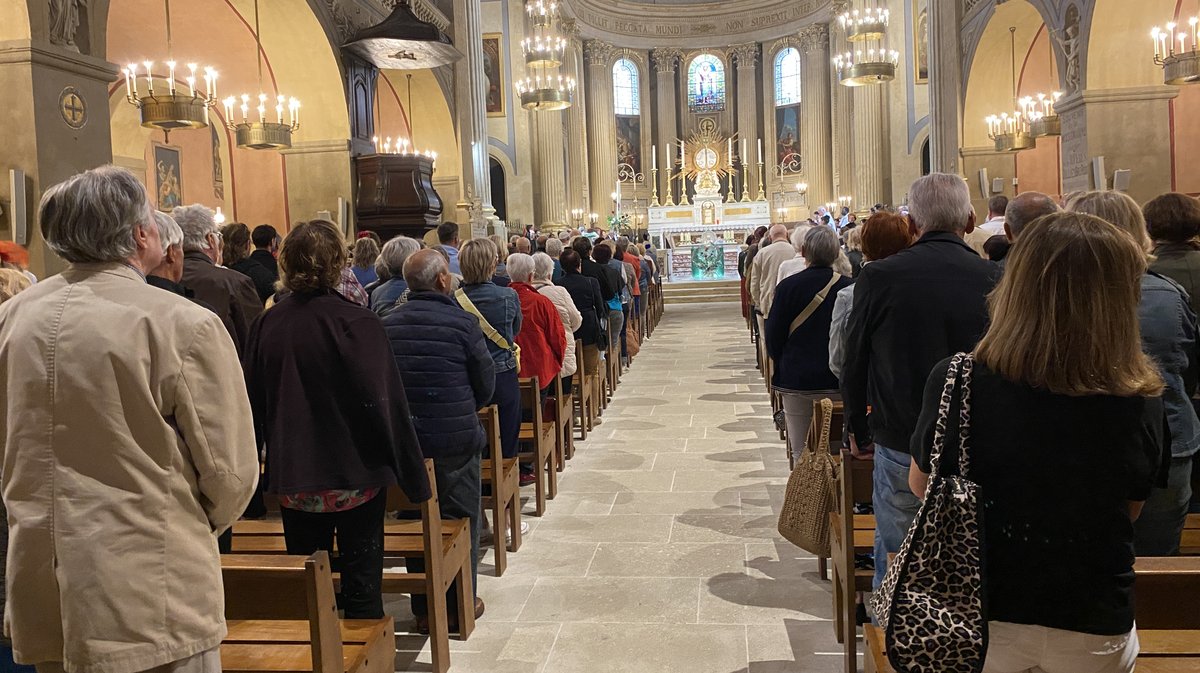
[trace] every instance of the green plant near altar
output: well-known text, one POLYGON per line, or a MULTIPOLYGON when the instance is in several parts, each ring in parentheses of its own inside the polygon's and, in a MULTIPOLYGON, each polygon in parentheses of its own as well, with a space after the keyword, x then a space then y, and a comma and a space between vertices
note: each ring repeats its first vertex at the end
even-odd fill
POLYGON ((607 220, 610 230, 617 230, 629 228, 631 220, 630 215, 626 213, 627 214, 613 215, 609 215, 607 220))

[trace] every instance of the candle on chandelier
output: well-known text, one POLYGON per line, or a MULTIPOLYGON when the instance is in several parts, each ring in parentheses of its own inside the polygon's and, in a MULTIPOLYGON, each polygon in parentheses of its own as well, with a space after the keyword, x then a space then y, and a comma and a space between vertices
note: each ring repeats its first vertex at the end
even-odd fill
POLYGON ((1189 25, 1191 29, 1191 35, 1193 52, 1199 48, 1200 48, 1200 17, 1194 16, 1189 19, 1189 25))
POLYGON ((264 93, 259 93, 259 104, 257 107, 257 111, 259 115, 259 123, 266 123, 265 115, 266 109, 266 102, 267 98, 264 93))
POLYGON ((249 105, 249 97, 246 93, 241 96, 241 104, 240 108, 242 115, 242 123, 248 123, 249 105))
POLYGON ((174 96, 176 92, 175 79, 175 71, 176 61, 168 61, 166 63, 168 67, 168 88, 170 95, 174 96))
POLYGON ((379 140, 378 136, 373 136, 372 141, 374 148, 376 154, 379 154, 379 140))
POLYGON ((124 69, 126 87, 127 89, 127 98, 131 98, 134 96, 133 83, 132 85, 133 79, 131 76, 130 69, 132 67, 124 69))
POLYGON ((1187 38, 1187 34, 1183 32, 1180 32, 1177 37, 1180 45, 1179 51, 1180 55, 1186 52, 1185 43, 1187 38))
POLYGON ((1166 24, 1166 31, 1161 37, 1166 46, 1165 51, 1170 55, 1174 55, 1174 43, 1173 39, 1174 35, 1174 30, 1177 24, 1173 22, 1166 24))
POLYGON ((390 136, 385 139, 384 150, 385 153, 391 153, 391 143, 392 141, 390 136))
POLYGON ((283 104, 284 100, 284 96, 280 95, 277 98, 276 112, 277 114, 277 123, 282 125, 284 122, 283 111, 284 107, 283 104))
POLYGON ((1155 59, 1157 60, 1162 58, 1162 54, 1160 48, 1160 43, 1159 38, 1161 31, 1158 27, 1154 27, 1151 32, 1151 36, 1154 47, 1154 51, 1155 59))
POLYGON ((146 77, 148 92, 149 95, 153 95, 153 79, 151 70, 153 63, 149 61, 147 61, 142 64, 145 66, 147 72, 146 77))

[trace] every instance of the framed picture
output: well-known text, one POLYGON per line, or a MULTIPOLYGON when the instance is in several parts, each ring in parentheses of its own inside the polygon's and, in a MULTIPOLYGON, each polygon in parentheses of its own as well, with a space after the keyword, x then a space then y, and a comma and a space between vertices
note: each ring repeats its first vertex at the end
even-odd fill
POLYGON ((502 40, 504 35, 500 33, 489 33, 483 35, 483 47, 484 69, 487 84, 486 95, 486 110, 489 117, 506 117, 506 107, 505 84, 503 80, 503 72, 504 68, 502 40))
POLYGON ((776 156, 775 161, 777 166, 788 166, 797 162, 800 152, 799 132, 800 128, 800 104, 775 108, 776 156))
POLYGON ((912 0, 913 36, 915 49, 914 58, 914 83, 919 84, 928 83, 929 71, 929 0, 912 0))
POLYGON ((642 172, 640 151, 641 147, 640 116, 616 115, 616 135, 618 164, 627 164, 632 167, 634 173, 642 172))
POLYGON ((157 208, 161 211, 169 211, 175 207, 183 204, 182 180, 181 171, 181 148, 155 143, 153 149, 156 201, 157 208))

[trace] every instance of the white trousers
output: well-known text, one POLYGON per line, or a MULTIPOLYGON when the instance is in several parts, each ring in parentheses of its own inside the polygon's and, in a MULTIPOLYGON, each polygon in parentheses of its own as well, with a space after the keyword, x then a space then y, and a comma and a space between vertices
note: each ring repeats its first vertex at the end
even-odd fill
POLYGON ((1135 629, 1127 634, 1116 636, 1102 636, 1038 626, 991 621, 989 625, 989 646, 983 673, 1132 673, 1140 649, 1135 629))
MULTIPOLYGON (((142 673, 221 673, 222 671, 219 646, 189 657, 146 670, 142 673)), ((49 662, 36 665, 37 673, 64 673, 63 662, 49 662)))

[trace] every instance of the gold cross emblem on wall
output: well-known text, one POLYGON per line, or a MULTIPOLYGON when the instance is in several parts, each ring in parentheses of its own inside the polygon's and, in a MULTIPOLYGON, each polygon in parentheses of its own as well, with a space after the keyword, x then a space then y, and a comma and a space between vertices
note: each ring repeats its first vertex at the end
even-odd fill
POLYGON ((87 105, 75 87, 66 87, 60 95, 60 112, 67 125, 76 129, 82 128, 87 123, 87 105))

